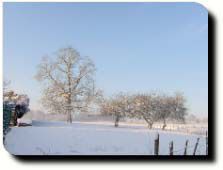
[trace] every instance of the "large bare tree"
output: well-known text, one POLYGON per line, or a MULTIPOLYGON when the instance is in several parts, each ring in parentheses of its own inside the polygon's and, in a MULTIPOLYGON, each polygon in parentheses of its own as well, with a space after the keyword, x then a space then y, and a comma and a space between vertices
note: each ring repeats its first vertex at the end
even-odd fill
POLYGON ((54 60, 47 56, 43 57, 42 61, 38 67, 38 71, 36 76, 37 80, 43 83, 43 88, 42 103, 46 110, 51 113, 62 113, 67 114, 67 121, 72 123, 72 113, 76 111, 85 110, 89 104, 92 100, 95 93, 94 75, 95 71, 95 66, 93 62, 90 58, 86 57, 82 57, 76 50, 71 47, 67 47, 59 50, 56 54, 54 60))

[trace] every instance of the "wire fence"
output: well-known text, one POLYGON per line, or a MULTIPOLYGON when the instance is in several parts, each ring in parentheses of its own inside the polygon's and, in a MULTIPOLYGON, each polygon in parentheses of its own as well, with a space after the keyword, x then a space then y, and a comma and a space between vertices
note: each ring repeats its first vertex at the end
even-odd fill
MULTIPOLYGON (((208 129, 208 125, 206 124, 196 124, 198 125, 192 124, 176 124, 172 123, 174 124, 168 124, 165 128, 166 131, 180 132, 189 134, 193 134, 205 136, 205 134, 208 129)), ((152 129, 159 130, 163 128, 163 125, 161 124, 154 124, 152 129)))
MULTIPOLYGON (((169 155, 208 155, 208 133, 206 130, 206 135, 205 139, 206 143, 205 144, 201 144, 200 142, 200 138, 198 137, 195 143, 188 145, 189 141, 190 140, 186 140, 185 142, 185 146, 181 147, 180 149, 174 150, 174 141, 171 141, 169 145, 169 155)), ((160 139, 160 137, 158 133, 154 140, 154 155, 159 155, 160 139)))

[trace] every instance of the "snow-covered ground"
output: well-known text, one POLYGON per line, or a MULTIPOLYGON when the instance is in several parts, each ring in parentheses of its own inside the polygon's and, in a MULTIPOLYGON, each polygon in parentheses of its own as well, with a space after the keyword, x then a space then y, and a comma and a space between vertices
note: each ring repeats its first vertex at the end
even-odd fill
POLYGON ((198 136, 200 139, 197 151, 197 155, 205 154, 205 137, 196 135, 191 135, 167 131, 155 130, 149 130, 146 126, 138 125, 121 124, 119 128, 114 128, 113 123, 107 122, 95 123, 97 122, 75 122, 71 124, 63 122, 55 122, 33 121, 32 126, 26 127, 13 127, 7 135, 5 142, 5 147, 11 154, 20 155, 153 155, 154 145, 154 140, 157 133, 158 132, 160 136, 160 155, 169 155, 169 144, 172 140, 174 143, 174 155, 182 155, 184 151, 185 141, 189 139, 188 154, 192 154, 198 136))

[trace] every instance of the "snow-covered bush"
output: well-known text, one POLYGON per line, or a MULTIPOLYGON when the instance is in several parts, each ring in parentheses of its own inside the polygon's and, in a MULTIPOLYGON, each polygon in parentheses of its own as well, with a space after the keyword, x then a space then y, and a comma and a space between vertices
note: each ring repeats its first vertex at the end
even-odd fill
MULTIPOLYGON (((4 106, 10 108, 13 113, 12 115, 11 113, 11 118, 13 122, 14 125, 17 125, 17 120, 18 118, 22 118, 24 114, 26 114, 29 110, 29 99, 27 95, 19 95, 15 93, 13 92, 15 91, 7 91, 9 92, 4 92, 3 96, 3 100, 4 106)), ((3 113, 6 114, 8 113, 3 113)))

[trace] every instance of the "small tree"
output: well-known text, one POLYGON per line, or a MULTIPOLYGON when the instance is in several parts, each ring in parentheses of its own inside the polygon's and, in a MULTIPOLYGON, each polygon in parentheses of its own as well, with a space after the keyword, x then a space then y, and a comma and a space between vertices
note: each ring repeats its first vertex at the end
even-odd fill
POLYGON ((100 107, 100 112, 102 115, 106 115, 107 116, 112 115, 112 112, 111 101, 107 99, 102 99, 104 100, 99 103, 100 107))
POLYGON ((182 121, 183 123, 185 122, 185 118, 187 114, 187 109, 185 105, 186 101, 185 96, 184 98, 183 94, 179 93, 175 93, 175 96, 173 98, 173 107, 172 105, 173 113, 171 114, 171 118, 176 120, 178 121, 182 121))
POLYGON ((133 103, 132 101, 133 107, 131 108, 133 108, 131 112, 132 112, 133 115, 134 113, 134 117, 141 118, 143 118, 147 123, 149 128, 151 129, 153 124, 156 119, 156 113, 154 109, 154 104, 155 104, 153 100, 153 96, 146 94, 138 94, 133 97, 133 103))
POLYGON ((183 95, 179 93, 176 93, 175 96, 167 96, 165 95, 159 96, 159 99, 157 103, 158 117, 158 119, 163 121, 163 125, 162 129, 164 130, 166 128, 167 124, 167 119, 174 119, 180 121, 185 121, 185 117, 187 113, 187 110, 185 106, 185 99, 183 95))
POLYGON ((100 111, 101 113, 106 115, 110 115, 114 117, 115 127, 118 127, 120 119, 123 117, 126 117, 128 115, 130 107, 130 103, 127 95, 123 94, 124 93, 119 93, 113 97, 105 100, 100 104, 100 111))
POLYGON ((162 129, 164 130, 166 128, 167 124, 167 120, 170 116, 172 112, 172 102, 173 102, 171 97, 164 95, 160 95, 156 97, 156 103, 155 108, 157 115, 156 115, 158 120, 159 120, 163 121, 163 125, 162 129))
POLYGON ((95 67, 93 62, 87 57, 82 57, 76 50, 71 47, 67 47, 59 50, 56 54, 55 60, 53 60, 47 56, 43 58, 41 62, 38 67, 38 71, 36 76, 37 80, 43 83, 43 90, 42 103, 46 110, 51 113, 62 113, 67 114, 67 121, 71 123, 72 121, 72 112, 75 111, 81 110, 86 108, 94 95, 95 95, 94 80, 93 76, 95 71, 95 67))

